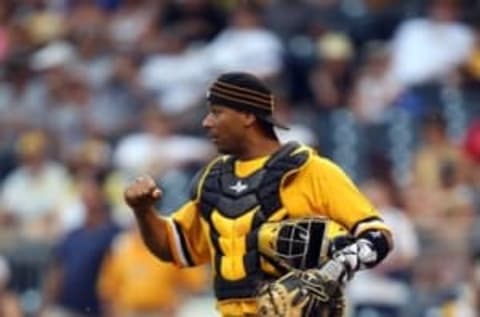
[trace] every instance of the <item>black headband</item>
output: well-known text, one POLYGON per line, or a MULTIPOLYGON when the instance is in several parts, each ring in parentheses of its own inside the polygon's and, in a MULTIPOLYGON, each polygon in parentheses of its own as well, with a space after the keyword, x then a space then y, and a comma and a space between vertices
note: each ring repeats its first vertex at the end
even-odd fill
POLYGON ((232 108, 238 110, 251 112, 264 121, 284 129, 288 129, 287 127, 273 118, 274 100, 273 94, 262 82, 252 75, 245 73, 226 73, 218 78, 211 86, 207 94, 207 100, 212 104, 220 105, 232 108))

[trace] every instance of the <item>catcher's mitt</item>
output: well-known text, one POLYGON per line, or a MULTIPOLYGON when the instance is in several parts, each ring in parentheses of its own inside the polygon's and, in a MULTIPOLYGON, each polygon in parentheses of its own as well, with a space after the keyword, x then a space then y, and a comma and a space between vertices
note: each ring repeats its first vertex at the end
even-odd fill
POLYGON ((288 273, 277 280, 264 285, 260 290, 257 297, 258 313, 258 317, 339 317, 343 316, 344 310, 344 304, 343 293, 339 283, 328 276, 318 269, 311 269, 304 271, 295 270, 288 273))

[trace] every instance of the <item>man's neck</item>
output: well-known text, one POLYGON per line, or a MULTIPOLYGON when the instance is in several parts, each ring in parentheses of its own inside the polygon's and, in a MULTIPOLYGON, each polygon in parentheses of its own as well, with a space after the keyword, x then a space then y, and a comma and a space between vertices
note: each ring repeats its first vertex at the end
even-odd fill
POLYGON ((276 152, 281 146, 278 140, 270 139, 259 139, 255 140, 251 140, 248 144, 248 147, 241 154, 237 155, 237 158, 242 161, 246 161, 270 155, 276 152))

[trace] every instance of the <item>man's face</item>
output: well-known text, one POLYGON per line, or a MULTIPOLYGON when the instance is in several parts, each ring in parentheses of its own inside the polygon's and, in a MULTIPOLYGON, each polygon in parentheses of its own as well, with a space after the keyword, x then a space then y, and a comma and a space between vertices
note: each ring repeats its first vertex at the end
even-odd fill
POLYGON ((245 126, 246 113, 244 113, 230 108, 217 105, 211 105, 208 113, 204 119, 202 124, 207 131, 210 138, 217 148, 219 152, 226 154, 238 154, 241 149, 244 140, 246 124, 245 126))

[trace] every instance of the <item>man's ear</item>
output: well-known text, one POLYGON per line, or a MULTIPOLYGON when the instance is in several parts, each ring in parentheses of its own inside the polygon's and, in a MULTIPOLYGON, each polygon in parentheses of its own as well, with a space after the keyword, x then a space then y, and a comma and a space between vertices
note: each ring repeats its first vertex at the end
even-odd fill
POLYGON ((244 121, 245 127, 249 127, 253 125, 257 119, 255 115, 253 113, 249 112, 245 112, 244 115, 244 121))

